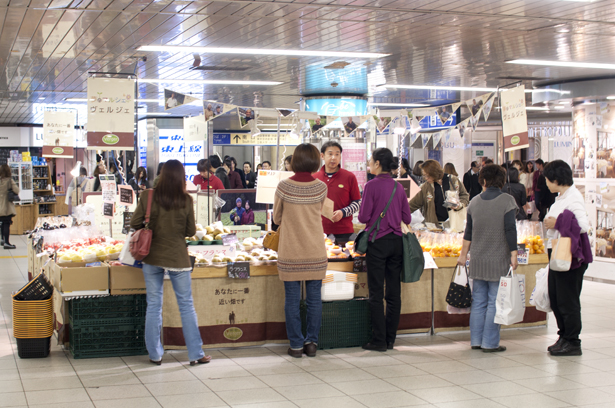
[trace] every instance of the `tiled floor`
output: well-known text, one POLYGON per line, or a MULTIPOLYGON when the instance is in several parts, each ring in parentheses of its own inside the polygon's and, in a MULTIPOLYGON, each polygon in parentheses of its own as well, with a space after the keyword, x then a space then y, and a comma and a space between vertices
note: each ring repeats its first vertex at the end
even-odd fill
POLYGON ((27 275, 24 242, 16 237, 17 250, 0 252, 0 302, 3 320, 0 335, 0 407, 24 406, 39 407, 182 407, 265 407, 269 408, 430 407, 452 408, 525 407, 548 408, 578 406, 598 408, 615 408, 615 286, 586 281, 583 292, 583 357, 551 358, 545 348, 556 339, 554 327, 502 331, 502 343, 509 348, 505 353, 490 354, 469 350, 469 332, 433 336, 404 336, 398 339, 395 350, 384 353, 362 351, 358 348, 320 351, 316 358, 290 359, 284 345, 239 349, 211 350, 214 360, 209 365, 189 367, 186 352, 171 352, 165 355, 161 367, 150 365, 146 356, 84 360, 75 360, 55 345, 49 358, 32 360, 19 359, 11 330, 11 292, 24 284, 27 275))

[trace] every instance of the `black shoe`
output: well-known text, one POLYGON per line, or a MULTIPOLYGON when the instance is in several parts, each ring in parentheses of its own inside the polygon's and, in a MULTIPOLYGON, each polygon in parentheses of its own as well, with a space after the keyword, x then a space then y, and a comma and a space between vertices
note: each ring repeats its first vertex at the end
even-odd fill
POLYGON ((582 350, 580 345, 576 346, 569 342, 564 340, 562 345, 558 348, 551 350, 550 353, 553 356, 582 356, 582 350))
POLYGON ((561 337, 559 337, 556 343, 553 344, 546 349, 549 351, 549 352, 553 350, 561 347, 564 341, 565 340, 561 337))
POLYGON ((393 350, 394 348, 394 342, 390 342, 388 343, 387 344, 387 349, 389 350, 393 350))
POLYGON ((486 353, 501 352, 505 351, 506 349, 506 347, 504 346, 499 346, 499 347, 491 349, 486 348, 482 348, 482 351, 486 353))
POLYGON ((190 361, 190 366, 194 366, 198 364, 205 364, 209 363, 212 359, 212 357, 208 355, 205 355, 205 356, 195 361, 190 361))
POLYGON ((474 350, 479 350, 483 348, 480 346, 471 346, 471 349, 474 350))
POLYGON ((387 348, 387 346, 385 345, 380 346, 372 344, 373 343, 367 343, 362 346, 363 349, 368 350, 375 351, 386 352, 387 348))
POLYGON ((14 245, 8 244, 4 244, 4 249, 10 249, 8 250, 15 249, 16 249, 16 246, 14 245))
POLYGON ((315 343, 311 342, 312 343, 305 344, 303 348, 303 353, 304 353, 309 357, 315 357, 316 355, 317 350, 317 346, 315 343))
POLYGON ((287 351, 290 356, 294 358, 301 358, 303 353, 303 349, 299 349, 297 350, 290 348, 288 348, 288 351, 287 351))

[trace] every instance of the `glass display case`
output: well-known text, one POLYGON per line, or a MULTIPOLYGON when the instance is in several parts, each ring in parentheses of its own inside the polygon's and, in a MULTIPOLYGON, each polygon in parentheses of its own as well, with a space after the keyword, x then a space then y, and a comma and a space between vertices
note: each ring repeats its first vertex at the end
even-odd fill
POLYGON ((8 162, 11 169, 11 173, 13 178, 20 190, 19 195, 20 199, 20 203, 31 203, 33 200, 33 168, 31 162, 8 162))

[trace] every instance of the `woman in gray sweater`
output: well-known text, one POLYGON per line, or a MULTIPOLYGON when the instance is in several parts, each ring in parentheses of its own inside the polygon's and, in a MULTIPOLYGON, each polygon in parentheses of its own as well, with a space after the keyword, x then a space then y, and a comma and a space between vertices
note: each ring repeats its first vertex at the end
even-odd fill
POLYGON ((458 265, 465 265, 468 253, 472 246, 469 270, 469 275, 473 280, 472 302, 470 319, 471 345, 472 349, 481 349, 485 352, 498 352, 507 350, 505 346, 500 346, 500 325, 494 322, 496 310, 496 300, 500 277, 505 276, 510 268, 517 269, 517 246, 516 219, 517 204, 512 196, 502 193, 506 175, 505 171, 500 165, 489 165, 482 168, 478 180, 485 189, 481 194, 473 199, 467 209, 467 222, 462 250, 458 261, 458 265))

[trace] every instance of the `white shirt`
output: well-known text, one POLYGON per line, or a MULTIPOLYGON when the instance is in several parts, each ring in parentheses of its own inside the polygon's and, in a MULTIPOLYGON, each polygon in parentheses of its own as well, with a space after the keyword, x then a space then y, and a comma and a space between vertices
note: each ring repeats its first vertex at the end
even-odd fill
MULTIPOLYGON (((585 205, 585 201, 583 196, 573 184, 563 195, 561 194, 557 197, 555 202, 551 207, 545 218, 551 217, 556 218, 566 210, 572 211, 581 229, 581 233, 587 233, 589 229, 589 221, 585 205)), ((557 237, 558 232, 554 229, 547 229, 547 237, 549 241, 547 247, 551 249, 551 240, 557 237)))
POLYGON ((178 105, 178 101, 174 98, 169 98, 167 101, 167 105, 168 109, 170 109, 176 107, 178 105))

